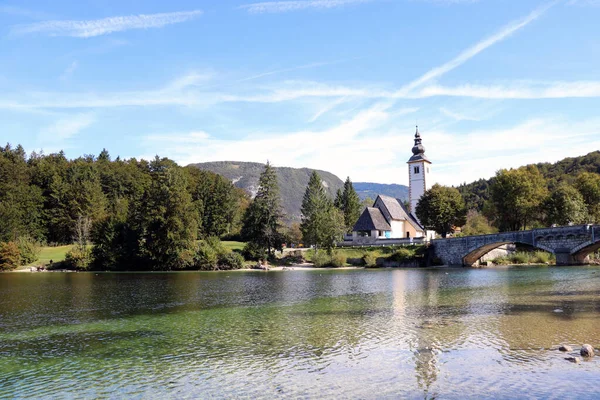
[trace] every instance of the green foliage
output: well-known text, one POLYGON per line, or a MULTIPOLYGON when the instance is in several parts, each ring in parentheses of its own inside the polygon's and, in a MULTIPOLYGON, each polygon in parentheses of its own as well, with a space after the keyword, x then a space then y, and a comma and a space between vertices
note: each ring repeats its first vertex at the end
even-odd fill
POLYGON ((587 211, 590 222, 596 223, 600 223, 600 173, 595 173, 583 172, 576 178, 575 186, 581 194, 587 208, 587 211))
POLYGON ((337 251, 334 251, 331 255, 331 260, 330 262, 331 266, 338 268, 343 267, 346 265, 347 259, 345 255, 341 252, 337 251))
POLYGON ((463 236, 483 235, 488 234, 496 233, 497 229, 490 224, 488 219, 475 210, 470 210, 467 214, 466 220, 466 224, 462 227, 461 234, 463 236))
MULTIPOLYGON (((300 211, 302 200, 302 196, 307 185, 309 177, 313 170, 304 168, 300 169, 284 167, 273 167, 275 171, 279 188, 282 214, 282 221, 286 224, 290 224, 294 222, 300 222, 300 211)), ((195 164, 191 167, 216 173, 224 177, 229 181, 235 181, 235 186, 242 191, 253 192, 258 185, 260 174, 264 171, 265 165, 260 163, 244 162, 232 162, 225 161, 221 162, 208 162, 195 164)), ((327 184, 326 191, 328 195, 333 198, 337 190, 343 187, 343 182, 336 176, 330 172, 322 171, 318 171, 319 175, 327 184)))
POLYGON ((218 265, 219 255, 218 250, 211 246, 211 244, 206 241, 200 241, 197 246, 196 251, 194 255, 194 268, 201 270, 216 270, 218 265))
POLYGON ((545 221, 547 225, 557 224, 561 226, 571 224, 580 224, 588 221, 588 216, 587 208, 583 197, 579 191, 573 187, 563 183, 557 188, 553 190, 545 201, 543 208, 545 213, 545 221))
POLYGON ((321 268, 330 266, 332 261, 330 255, 323 251, 316 251, 312 257, 312 261, 315 267, 321 268))
POLYGON ((424 226, 428 229, 434 230, 444 238, 449 233, 453 233, 455 228, 461 226, 465 223, 465 219, 466 211, 464 201, 457 189, 450 187, 446 187, 436 184, 422 196, 416 208, 416 214, 424 226))
POLYGON ((370 252, 365 252, 363 256, 362 257, 363 265, 369 268, 376 267, 377 263, 377 259, 376 255, 370 252))
POLYGON ((339 189, 333 205, 343 213, 345 228, 348 233, 352 231, 352 228, 360 216, 361 209, 362 209, 359 197, 355 190, 349 177, 345 180, 343 192, 339 189))
POLYGON ((64 264, 66 268, 78 270, 86 270, 90 267, 92 260, 92 253, 90 249, 86 246, 82 246, 76 245, 71 250, 66 253, 64 264))
POLYGON ((266 253, 265 249, 261 246, 253 242, 248 242, 244 247, 242 254, 246 260, 257 261, 266 259, 266 253))
POLYGON ((20 256, 20 265, 28 265, 33 263, 38 260, 40 255, 41 247, 40 243, 28 236, 20 236, 16 241, 19 250, 20 256))
POLYGON ((244 261, 245 261, 243 256, 236 252, 230 252, 221 255, 218 260, 218 265, 219 269, 224 270, 233 270, 240 269, 244 267, 244 261))
POLYGON ((264 170, 259 179, 259 186, 257 194, 245 213, 242 231, 242 236, 248 241, 267 250, 268 255, 271 255, 273 249, 281 249, 283 244, 284 238, 280 231, 281 208, 277 178, 275 170, 270 163, 267 163, 264 170))
MULTIPOLYGON (((346 229, 344 216, 340 210, 336 208, 327 195, 323 187, 322 180, 316 172, 313 172, 305 192, 302 207, 302 222, 300 227, 305 245, 314 245, 326 249, 329 253, 341 239, 346 229)), ((343 196, 337 201, 341 204, 344 204, 343 196)))
POLYGON ((0 243, 0 271, 7 271, 15 269, 19 266, 21 261, 21 257, 18 245, 14 242, 7 242, 3 243, 0 243))
POLYGON ((407 247, 404 247, 400 248, 396 251, 390 256, 387 259, 391 261, 402 262, 408 261, 414 259, 416 255, 416 249, 407 247))
POLYGON ((543 202, 546 198, 548 193, 546 180, 535 166, 529 166, 516 169, 498 171, 494 181, 490 188, 490 210, 494 216, 494 224, 502 231, 514 231, 525 229, 540 219, 543 202))
POLYGON ((520 251, 501 257, 492 260, 493 263, 499 265, 510 265, 533 264, 550 264, 555 262, 555 257, 550 253, 540 250, 535 251, 520 251))

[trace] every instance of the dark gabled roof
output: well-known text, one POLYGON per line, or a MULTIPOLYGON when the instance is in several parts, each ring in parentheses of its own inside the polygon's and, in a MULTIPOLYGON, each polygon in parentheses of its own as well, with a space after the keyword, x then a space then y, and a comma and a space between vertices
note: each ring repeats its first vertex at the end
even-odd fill
POLYGON ((389 213, 392 220, 409 220, 408 214, 404 208, 399 200, 393 197, 388 196, 384 195, 377 196, 380 198, 389 213))
POLYGON ((381 212, 378 208, 367 207, 358 220, 353 229, 354 232, 363 231, 379 230, 384 231, 391 231, 391 226, 390 226, 381 212))
POLYGON ((424 161, 430 163, 431 165, 431 161, 427 158, 425 154, 416 154, 418 155, 414 155, 409 159, 408 163, 420 161, 424 161))
POLYGON ((414 227, 425 231, 425 229, 419 222, 415 216, 406 209, 402 200, 388 196, 384 195, 379 195, 379 197, 385 206, 393 220, 404 220, 409 221, 414 227))

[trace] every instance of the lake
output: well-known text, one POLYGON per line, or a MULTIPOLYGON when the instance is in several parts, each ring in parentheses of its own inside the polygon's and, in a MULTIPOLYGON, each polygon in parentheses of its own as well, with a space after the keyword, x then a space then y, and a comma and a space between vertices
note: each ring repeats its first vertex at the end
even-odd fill
POLYGON ((600 398, 600 356, 574 364, 564 358, 576 354, 584 342, 600 348, 600 267, 533 267, 503 269, 347 270, 257 272, 101 274, 89 273, 12 273, 0 275, 0 398, 363 398, 435 398, 454 399, 477 398, 600 398), (556 348, 563 343, 575 347, 571 355, 559 352, 556 348))

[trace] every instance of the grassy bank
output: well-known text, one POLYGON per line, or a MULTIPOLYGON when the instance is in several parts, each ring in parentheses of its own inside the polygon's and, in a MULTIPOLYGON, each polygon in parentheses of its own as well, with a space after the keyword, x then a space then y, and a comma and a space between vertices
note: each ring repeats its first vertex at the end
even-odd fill
POLYGON ((554 255, 550 253, 543 251, 532 251, 534 252, 517 251, 517 252, 502 257, 498 257, 492 260, 492 263, 499 265, 510 265, 533 264, 556 264, 556 259, 554 255))
POLYGON ((327 255, 325 251, 321 251, 317 254, 312 250, 307 251, 305 255, 307 261, 314 263, 318 267, 325 267, 358 266, 375 267, 378 259, 385 259, 386 261, 405 262, 411 261, 421 258, 424 252, 426 246, 418 245, 410 246, 387 247, 343 248, 338 248, 333 251, 332 255, 327 255))

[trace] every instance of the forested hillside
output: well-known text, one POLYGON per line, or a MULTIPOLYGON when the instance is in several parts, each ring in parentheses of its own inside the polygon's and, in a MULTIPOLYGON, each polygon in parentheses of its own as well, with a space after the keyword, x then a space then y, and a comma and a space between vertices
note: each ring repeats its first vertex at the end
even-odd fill
MULTIPOLYGON (((275 167, 285 219, 289 221, 300 221, 300 211, 304 192, 308 184, 310 176, 314 170, 306 168, 299 169, 286 167, 275 167)), ((231 181, 237 187, 243 189, 253 197, 258 189, 258 182, 260 174, 266 165, 260 163, 242 162, 234 162, 222 161, 220 162, 211 162, 192 164, 191 166, 204 170, 219 174, 231 181)), ((332 200, 335 197, 337 190, 343 188, 343 182, 336 176, 329 172, 316 170, 322 180, 326 192, 332 200)))
MULTIPOLYGON (((573 185, 578 175, 583 172, 600 173, 600 151, 595 151, 583 156, 571 158, 567 158, 555 163, 542 163, 534 164, 541 174, 547 181, 548 186, 550 190, 562 183, 573 185)), ((483 211, 485 202, 490 199, 490 187, 496 178, 495 177, 488 179, 481 179, 471 183, 460 185, 458 189, 464 197, 468 209, 483 211)))

